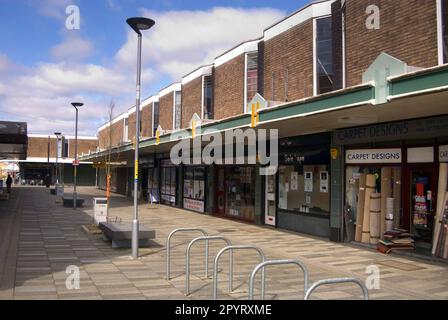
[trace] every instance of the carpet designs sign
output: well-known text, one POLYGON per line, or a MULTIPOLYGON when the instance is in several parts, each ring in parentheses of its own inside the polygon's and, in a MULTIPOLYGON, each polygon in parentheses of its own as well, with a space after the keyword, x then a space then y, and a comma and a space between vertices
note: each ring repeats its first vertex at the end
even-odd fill
POLYGON ((442 162, 448 162, 448 145, 444 145, 439 147, 439 161, 442 162))
POLYGON ((346 164, 362 164, 385 163, 402 163, 402 152, 399 148, 397 149, 370 149, 348 150, 346 153, 346 164))

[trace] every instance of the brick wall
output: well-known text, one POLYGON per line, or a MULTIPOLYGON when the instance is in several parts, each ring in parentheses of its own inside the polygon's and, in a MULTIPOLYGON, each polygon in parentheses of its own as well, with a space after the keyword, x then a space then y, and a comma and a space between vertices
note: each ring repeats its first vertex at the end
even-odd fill
POLYGON ((202 119, 202 76, 201 76, 181 86, 182 88, 182 128, 188 128, 192 117, 196 112, 202 119))
POLYGON ((110 127, 108 127, 102 130, 98 133, 99 143, 100 149, 105 149, 109 148, 109 137, 110 131, 108 130, 112 130, 112 146, 117 146, 121 145, 123 141, 124 123, 124 119, 122 119, 115 123, 110 127))
MULTIPOLYGON (((96 152, 97 147, 98 145, 98 141, 96 140, 86 140, 78 139, 78 156, 82 154, 83 153, 88 153, 90 149, 91 152, 96 152)), ((69 158, 74 158, 75 156, 75 139, 70 139, 69 142, 69 158)))
MULTIPOLYGON (((47 158, 48 154, 48 138, 44 138, 28 137, 28 146, 27 157, 32 157, 47 158)), ((95 152, 97 148, 98 144, 98 140, 88 140, 78 139, 78 154, 84 153, 88 153, 88 151, 95 152)), ((56 157, 57 149, 57 142, 56 138, 51 137, 50 142, 50 157, 56 157)), ((69 140, 69 158, 74 158, 75 140, 74 138, 69 140)))
POLYGON ((131 114, 129 114, 128 119, 128 140, 132 142, 135 136, 135 124, 136 116, 135 112, 131 114))
POLYGON ((296 26, 269 40, 264 43, 264 59, 263 63, 264 67, 264 89, 263 87, 264 96, 267 100, 278 101, 290 101, 308 97, 313 95, 313 24, 311 19, 297 26, 296 26), (285 87, 287 92, 285 97, 285 87))
POLYGON ((141 114, 142 118, 142 124, 141 133, 144 138, 151 137, 153 136, 152 112, 152 108, 153 104, 152 103, 147 106, 143 107, 141 114))
POLYGON ((173 110, 174 94, 173 92, 159 98, 159 122, 161 126, 164 130, 172 130, 173 128, 173 110))
POLYGON ((393 1, 387 0, 352 0, 346 2, 346 50, 347 72, 347 86, 353 86, 361 83, 363 73, 378 56, 381 52, 385 52, 413 66, 426 68, 438 65, 437 44, 437 13, 435 0, 397 0, 393 1), (377 5, 380 9, 380 30, 368 30, 365 24, 368 16, 365 12, 368 5, 377 5))
POLYGON ((244 112, 244 79, 245 55, 242 54, 226 63, 215 68, 214 79, 214 118, 217 120, 241 114, 244 112))

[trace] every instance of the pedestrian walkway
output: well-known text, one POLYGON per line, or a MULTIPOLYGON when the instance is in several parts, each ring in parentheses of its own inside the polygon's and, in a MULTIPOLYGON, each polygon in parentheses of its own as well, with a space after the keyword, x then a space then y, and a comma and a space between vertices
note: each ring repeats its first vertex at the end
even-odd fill
MULTIPOLYGON (((55 202, 55 198, 47 189, 39 187, 19 187, 14 190, 10 201, 0 203, 0 299, 185 299, 185 249, 189 241, 200 234, 180 234, 173 239, 171 281, 165 280, 165 242, 169 232, 176 228, 191 227, 201 227, 213 235, 222 235, 230 239, 233 244, 253 244, 262 248, 268 259, 300 259, 308 266, 311 282, 332 277, 354 277, 366 280, 366 268, 373 265, 380 269, 380 290, 370 290, 371 299, 448 299, 448 265, 396 256, 385 256, 374 251, 260 226, 256 226, 158 205, 140 204, 140 220, 142 224, 156 230, 157 236, 150 248, 140 250, 141 259, 135 260, 130 259, 130 250, 125 249, 115 250, 99 236, 85 233, 81 227, 92 222, 92 196, 103 196, 104 192, 91 188, 79 188, 80 196, 86 200, 85 207, 75 211, 55 202), (80 290, 69 290, 66 286, 66 268, 72 265, 80 268, 80 290)), ((219 299, 248 299, 248 275, 259 260, 255 252, 235 252, 234 292, 228 293, 228 254, 222 257, 219 276, 219 299)), ((303 277, 296 267, 284 266, 267 268, 266 299, 303 299, 303 277)), ((199 243, 192 251, 191 295, 187 299, 212 299, 212 280, 204 277, 204 243, 199 243)), ((361 299, 360 289, 352 284, 335 287, 322 287, 313 294, 313 299, 361 299)), ((125 222, 131 221, 133 213, 132 200, 114 194, 111 202, 110 217, 125 222)), ((220 242, 210 242, 210 272, 216 254, 225 244, 220 242)), ((260 282, 256 283, 255 298, 259 297, 260 282)))

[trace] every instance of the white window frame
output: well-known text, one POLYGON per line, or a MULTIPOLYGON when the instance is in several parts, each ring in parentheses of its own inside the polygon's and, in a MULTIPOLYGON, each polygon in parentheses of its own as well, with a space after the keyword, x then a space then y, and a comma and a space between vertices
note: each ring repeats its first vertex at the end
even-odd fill
MULTIPOLYGON (((177 91, 173 91, 173 124, 172 129, 173 131, 178 130, 180 130, 182 126, 182 98, 181 96, 181 100, 180 109, 181 107, 180 114, 180 127, 178 128, 177 129, 175 125, 176 115, 176 94, 178 93, 182 94, 182 91, 180 90, 175 90, 177 91)), ((160 109, 159 110, 160 112, 160 109)), ((159 115, 160 117, 160 114, 159 115)))
MULTIPOLYGON (((258 53, 258 50, 254 51, 246 52, 245 54, 245 58, 244 77, 244 113, 247 113, 248 111, 248 101, 247 103, 248 97, 248 83, 247 79, 248 75, 248 55, 251 54, 258 53)), ((257 71, 259 67, 259 62, 257 60, 257 71)), ((258 77, 257 80, 258 82, 258 77)))
MULTIPOLYGON (((129 125, 128 118, 124 118, 123 121, 123 131, 124 129, 123 134, 124 138, 123 140, 124 142, 128 142, 129 140, 129 125), (126 121, 127 119, 128 121, 126 121)), ((111 127, 110 129, 112 129, 111 127)))
POLYGON ((443 35, 443 26, 442 5, 442 0, 436 0, 437 10, 437 28, 438 48, 438 64, 443 66, 444 62, 443 35))
POLYGON ((206 118, 204 116, 205 103, 204 105, 205 91, 205 87, 204 89, 205 81, 205 75, 203 75, 202 78, 202 90, 201 107, 201 119, 202 119, 206 118))
POLYGON ((313 96, 317 96, 318 95, 317 84, 317 35, 317 20, 323 19, 331 17, 331 15, 323 15, 325 16, 320 16, 313 19, 313 96))

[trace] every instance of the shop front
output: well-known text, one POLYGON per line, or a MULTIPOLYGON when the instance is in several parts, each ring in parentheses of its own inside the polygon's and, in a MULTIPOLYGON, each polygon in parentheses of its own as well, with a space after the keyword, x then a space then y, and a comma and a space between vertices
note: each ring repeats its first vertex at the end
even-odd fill
POLYGON ((216 170, 216 208, 215 212, 217 215, 246 221, 251 222, 255 222, 255 209, 256 187, 256 167, 247 165, 236 166, 218 166, 216 170))
POLYGON ((422 253, 429 253, 438 239, 436 235, 438 216, 442 215, 445 208, 448 175, 447 170, 448 117, 431 118, 405 121, 341 130, 335 133, 334 141, 344 144, 345 207, 356 221, 354 228, 347 233, 353 235, 351 240, 405 250, 415 250, 422 253))
POLYGON ((205 213, 206 193, 206 188, 205 190, 206 181, 205 176, 206 168, 203 166, 184 166, 184 181, 183 204, 183 208, 189 210, 201 213, 205 213))
MULTIPOLYGON (((160 162, 160 200, 161 204, 167 205, 175 207, 177 204, 177 190, 178 182, 177 167, 172 163, 170 159, 161 159, 160 162)), ((155 184, 156 182, 154 179, 153 181, 155 184)))
MULTIPOLYGON (((276 223, 277 227, 303 233, 325 237, 329 237, 330 201, 330 149, 331 133, 313 135, 282 139, 279 145, 279 158, 277 212, 276 223)), ((268 178, 266 191, 267 205, 272 204, 272 178, 268 178)))

